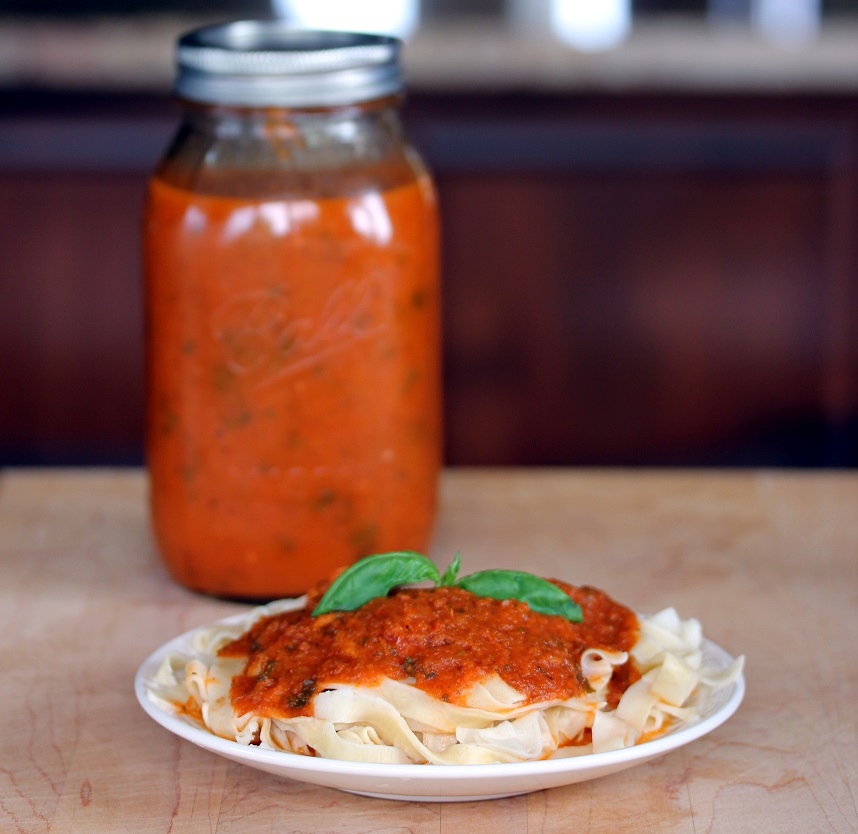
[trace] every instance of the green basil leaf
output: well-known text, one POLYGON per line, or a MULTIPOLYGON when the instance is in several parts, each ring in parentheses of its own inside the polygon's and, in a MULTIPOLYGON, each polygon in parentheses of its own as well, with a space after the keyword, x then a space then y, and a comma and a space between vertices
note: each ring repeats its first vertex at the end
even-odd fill
POLYGON ((443 586, 449 586, 455 584, 460 568, 460 554, 457 550, 453 561, 448 566, 441 577, 440 584, 443 586))
POLYGON ((562 590, 547 580, 533 574, 520 571, 500 569, 493 569, 470 574, 458 580, 456 585, 477 595, 501 599, 518 599, 528 604, 531 609, 540 613, 563 616, 573 622, 580 622, 582 618, 581 608, 562 590))
POLYGON ((349 611, 357 609, 373 598, 384 596, 393 588, 399 585, 424 580, 431 580, 437 585, 440 580, 440 574, 434 563, 425 556, 415 551, 396 551, 368 556, 351 565, 333 581, 313 611, 313 616, 337 610, 349 611))

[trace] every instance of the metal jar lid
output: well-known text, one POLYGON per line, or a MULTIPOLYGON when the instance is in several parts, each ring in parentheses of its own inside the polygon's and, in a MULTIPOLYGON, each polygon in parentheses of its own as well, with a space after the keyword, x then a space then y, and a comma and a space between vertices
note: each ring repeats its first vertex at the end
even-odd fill
POLYGON ((346 105, 391 95, 403 89, 403 81, 399 60, 400 40, 376 35, 331 31, 298 30, 284 21, 265 21, 241 21, 206 27, 189 32, 179 39, 177 50, 178 73, 175 90, 182 98, 212 104, 257 107, 301 107, 346 105))

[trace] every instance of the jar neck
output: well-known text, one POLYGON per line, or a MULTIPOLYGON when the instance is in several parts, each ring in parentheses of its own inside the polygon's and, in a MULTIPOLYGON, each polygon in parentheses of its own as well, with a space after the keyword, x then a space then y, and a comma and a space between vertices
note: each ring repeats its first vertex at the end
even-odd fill
POLYGON ((238 132, 248 132, 274 137, 283 137, 308 132, 327 133, 335 137, 346 126, 353 126, 343 134, 343 139, 350 141, 353 137, 354 126, 372 129, 401 130, 398 112, 402 96, 391 96, 385 98, 354 104, 333 107, 303 108, 270 107, 256 108, 203 103, 180 99, 186 123, 200 130, 229 135, 238 132))
POLYGON ((162 179, 179 187, 212 193, 241 190, 249 194, 342 193, 367 189, 374 182, 390 187, 415 176, 415 164, 398 119, 398 95, 357 105, 323 108, 252 108, 201 104, 184 101, 184 120, 157 172, 162 179))

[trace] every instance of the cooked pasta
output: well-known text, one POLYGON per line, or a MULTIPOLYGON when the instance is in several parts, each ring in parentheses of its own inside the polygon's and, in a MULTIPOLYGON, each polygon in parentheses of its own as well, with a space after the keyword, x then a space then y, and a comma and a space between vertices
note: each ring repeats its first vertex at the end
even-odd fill
POLYGON ((253 611, 241 622, 199 630, 190 656, 170 656, 164 661, 148 694, 163 707, 186 713, 219 736, 245 744, 300 754, 371 763, 473 764, 538 760, 617 750, 642 742, 699 716, 699 705, 711 690, 730 684, 741 674, 742 657, 726 669, 712 669, 703 662, 701 625, 695 620, 682 620, 671 607, 651 617, 637 616, 594 589, 556 584, 584 604, 583 624, 530 610, 525 602, 481 598, 457 588, 402 589, 353 611, 311 616, 311 601, 302 608, 284 600, 253 611), (473 621, 476 632, 464 631, 464 621, 473 621))

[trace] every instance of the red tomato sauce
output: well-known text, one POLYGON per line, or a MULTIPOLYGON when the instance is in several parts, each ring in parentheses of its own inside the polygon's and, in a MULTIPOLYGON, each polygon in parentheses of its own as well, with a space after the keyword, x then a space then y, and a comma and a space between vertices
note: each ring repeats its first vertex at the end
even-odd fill
MULTIPOLYGON (((637 615, 595 588, 571 586, 557 582, 583 608, 583 623, 575 624, 563 617, 533 612, 525 602, 480 597, 456 587, 402 589, 371 601, 354 611, 310 616, 316 600, 312 597, 305 608, 265 618, 219 652, 226 657, 249 657, 244 673, 233 678, 230 697, 237 713, 252 712, 278 718, 312 714, 311 696, 333 683, 373 686, 388 678, 397 680, 412 679, 416 687, 444 701, 464 706, 470 688, 494 673, 525 696, 527 703, 581 696, 588 690, 580 669, 581 656, 586 647, 628 652, 638 637, 637 615)), ((614 672, 607 696, 613 708, 624 690, 639 676, 628 662, 614 672)))
POLYGON ((439 300, 435 201, 429 181, 414 174, 387 189, 309 198, 231 196, 228 179, 202 194, 158 176, 151 181, 146 214, 148 417, 147 447, 154 528, 160 551, 173 576, 191 588, 227 596, 266 599, 299 594, 333 570, 371 553, 403 548, 425 550, 433 523, 440 444, 439 300))

